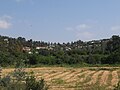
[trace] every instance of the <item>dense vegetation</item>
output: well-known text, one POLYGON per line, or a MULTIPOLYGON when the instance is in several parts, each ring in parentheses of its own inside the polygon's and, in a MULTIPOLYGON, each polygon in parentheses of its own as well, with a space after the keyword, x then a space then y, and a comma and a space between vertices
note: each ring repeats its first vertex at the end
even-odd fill
POLYGON ((108 39, 94 40, 92 41, 84 42, 80 40, 75 42, 70 42, 61 44, 59 43, 55 43, 39 41, 33 41, 32 39, 28 40, 25 40, 27 39, 21 37, 15 38, 13 38, 5 36, 0 36, 0 65, 4 67, 7 66, 14 66, 17 64, 25 64, 26 66, 33 65, 61 65, 65 64, 70 65, 76 64, 83 65, 88 65, 107 64, 120 64, 120 37, 115 35, 108 39))

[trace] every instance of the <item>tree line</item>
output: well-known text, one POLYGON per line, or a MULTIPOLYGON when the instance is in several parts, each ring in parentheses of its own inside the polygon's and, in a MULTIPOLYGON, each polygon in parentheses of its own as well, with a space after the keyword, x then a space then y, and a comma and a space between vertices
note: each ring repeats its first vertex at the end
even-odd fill
POLYGON ((16 64, 33 65, 60 65, 65 64, 69 65, 78 64, 88 64, 92 65, 101 64, 120 64, 120 37, 116 35, 113 35, 110 39, 92 40, 93 41, 84 42, 80 40, 74 42, 62 43, 56 43, 40 41, 33 41, 32 39, 28 40, 22 37, 14 38, 9 37, 5 36, 0 36, 0 65, 3 66, 15 66, 16 64), (24 50, 22 49, 26 47, 27 47, 31 50, 24 50), (38 49, 36 48, 39 47, 38 49))

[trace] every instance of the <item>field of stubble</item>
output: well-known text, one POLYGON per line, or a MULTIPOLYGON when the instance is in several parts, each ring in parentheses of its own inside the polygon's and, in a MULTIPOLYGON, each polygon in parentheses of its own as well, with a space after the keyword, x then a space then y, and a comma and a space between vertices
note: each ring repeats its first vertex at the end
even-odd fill
MULTIPOLYGON (((49 86, 49 90, 113 90, 114 87, 118 82, 120 78, 120 68, 118 67, 95 67, 79 68, 73 68, 57 67, 41 67, 39 68, 30 68, 24 69, 28 72, 33 71, 37 80, 43 78, 44 78, 46 82, 49 86)), ((4 75, 9 72, 13 71, 13 69, 3 69, 3 70, 2 74, 4 75)))

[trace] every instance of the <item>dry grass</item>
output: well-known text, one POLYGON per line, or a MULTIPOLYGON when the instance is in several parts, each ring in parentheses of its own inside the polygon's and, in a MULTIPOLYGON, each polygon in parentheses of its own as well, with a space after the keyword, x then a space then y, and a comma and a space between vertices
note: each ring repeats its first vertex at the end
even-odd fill
MULTIPOLYGON (((115 85, 116 85, 119 80, 120 74, 119 75, 120 70, 119 67, 115 68, 116 67, 112 68, 112 67, 107 68, 109 67, 100 68, 94 67, 96 68, 72 68, 56 67, 42 67, 40 68, 26 68, 25 70, 26 72, 30 72, 33 71, 37 79, 40 79, 42 76, 45 80, 50 86, 50 90, 97 90, 94 88, 98 88, 98 90, 107 90, 105 89, 109 88, 109 90, 112 90, 115 85)), ((6 75, 8 73, 13 71, 15 69, 3 69, 2 75, 6 75)))
POLYGON ((102 77, 101 75, 100 86, 105 85, 107 85, 108 82, 107 82, 110 72, 108 71, 104 71, 102 77))
POLYGON ((90 81, 87 83, 85 84, 91 85, 92 84, 96 84, 99 76, 103 71, 99 71, 94 74, 93 75, 92 77, 91 75, 91 81, 90 81))
POLYGON ((119 80, 117 71, 113 71, 112 73, 112 77, 111 84, 113 86, 115 86, 119 80))

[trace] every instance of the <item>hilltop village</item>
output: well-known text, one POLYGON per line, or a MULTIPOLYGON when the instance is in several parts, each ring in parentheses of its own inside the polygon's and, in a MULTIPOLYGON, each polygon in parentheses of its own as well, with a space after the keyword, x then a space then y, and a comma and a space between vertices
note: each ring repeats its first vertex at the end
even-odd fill
POLYGON ((24 60, 25 65, 26 64, 31 64, 29 65, 40 64, 78 64, 78 63, 81 64, 111 64, 120 63, 119 58, 120 57, 116 57, 117 59, 113 61, 113 56, 110 55, 117 55, 116 52, 119 53, 118 49, 120 48, 120 37, 115 35, 108 39, 106 39, 94 40, 85 42, 80 40, 72 42, 64 43, 56 43, 40 41, 33 41, 32 39, 28 40, 22 37, 14 38, 9 37, 5 36, 0 36, 0 62, 4 64, 2 65, 12 64, 16 64, 19 59, 21 63, 24 60), (109 61, 111 60, 112 62, 109 61), (110 60, 107 60, 108 59, 110 60))

